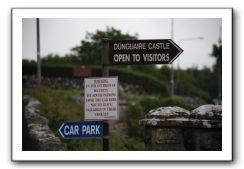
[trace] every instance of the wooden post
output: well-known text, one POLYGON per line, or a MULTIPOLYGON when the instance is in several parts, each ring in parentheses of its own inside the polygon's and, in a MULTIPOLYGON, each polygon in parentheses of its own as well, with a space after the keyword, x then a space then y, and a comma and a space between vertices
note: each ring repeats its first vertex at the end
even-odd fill
MULTIPOLYGON (((108 56, 109 48, 108 39, 103 39, 102 42, 102 75, 103 77, 107 77, 109 76, 108 61, 108 56)), ((104 120, 103 123, 103 151, 109 151, 109 122, 108 120, 104 120)))

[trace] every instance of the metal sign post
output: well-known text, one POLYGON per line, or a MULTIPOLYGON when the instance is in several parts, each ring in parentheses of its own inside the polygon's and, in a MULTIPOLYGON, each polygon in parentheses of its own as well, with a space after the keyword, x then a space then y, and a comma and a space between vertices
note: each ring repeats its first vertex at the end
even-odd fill
POLYGON ((41 63, 40 48, 40 31, 39 22, 39 18, 37 18, 36 21, 36 28, 37 36, 36 34, 37 38, 37 83, 38 85, 41 84, 41 63))

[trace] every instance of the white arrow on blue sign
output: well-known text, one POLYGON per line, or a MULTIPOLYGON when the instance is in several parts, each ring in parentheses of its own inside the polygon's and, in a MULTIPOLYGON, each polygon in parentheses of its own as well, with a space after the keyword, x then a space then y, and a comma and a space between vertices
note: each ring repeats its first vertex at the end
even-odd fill
POLYGON ((59 129, 59 133, 61 134, 63 138, 70 139, 90 138, 102 138, 103 134, 103 127, 102 122, 98 121, 94 122, 65 122, 61 125, 59 129))

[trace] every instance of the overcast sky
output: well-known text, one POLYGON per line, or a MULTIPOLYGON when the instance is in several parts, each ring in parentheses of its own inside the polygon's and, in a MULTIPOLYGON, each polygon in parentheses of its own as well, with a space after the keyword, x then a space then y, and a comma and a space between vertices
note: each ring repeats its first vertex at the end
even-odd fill
MULTIPOLYGON (((42 57, 48 54, 56 54, 63 55, 71 53, 70 49, 76 46, 80 45, 80 41, 85 38, 86 32, 94 33, 97 30, 106 30, 107 26, 122 30, 123 33, 128 33, 132 35, 137 34, 139 39, 171 39, 171 19, 142 19, 91 19, 44 19, 40 19, 40 27, 41 55, 42 57)), ((174 19, 173 39, 184 51, 174 62, 174 66, 180 65, 180 67, 184 69, 194 66, 201 68, 205 66, 212 67, 215 61, 210 55, 213 43, 217 43, 220 37, 221 19, 206 19, 202 18, 196 19, 178 19, 174 19), (200 40, 196 38, 203 37, 204 39, 200 40)), ((23 45, 22 57, 24 58, 36 60, 36 20, 31 18, 32 19, 23 19, 22 39, 23 45)))

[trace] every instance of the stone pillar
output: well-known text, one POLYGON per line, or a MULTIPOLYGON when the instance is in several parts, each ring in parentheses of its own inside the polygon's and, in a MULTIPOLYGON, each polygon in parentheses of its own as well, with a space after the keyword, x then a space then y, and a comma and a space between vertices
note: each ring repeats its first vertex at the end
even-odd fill
POLYGON ((183 133, 184 133, 182 126, 182 122, 188 120, 190 113, 189 111, 179 107, 161 107, 156 109, 152 110, 146 115, 146 119, 145 119, 139 121, 140 125, 144 125, 145 127, 145 150, 150 150, 154 151, 158 150, 171 151, 175 151, 186 150, 185 146, 184 145, 184 137, 183 133))
POLYGON ((26 137, 22 140, 23 146, 22 150, 24 151, 28 150, 29 151, 67 151, 67 147, 66 144, 62 143, 59 137, 55 136, 54 132, 49 128, 48 123, 48 119, 40 114, 40 109, 39 111, 38 107, 41 103, 36 99, 32 97, 26 96, 24 96, 23 101, 27 103, 26 104, 24 108, 23 117, 22 117, 25 123, 24 123, 22 128, 24 132, 26 137), (32 145, 29 144, 34 144, 32 145))
POLYGON ((222 149, 222 106, 220 105, 203 105, 199 107, 195 109, 194 109, 189 117, 189 127, 193 128, 192 132, 193 147, 193 150, 200 151, 221 151, 222 149))
POLYGON ((222 151, 222 106, 218 105, 204 105, 199 107, 191 112, 182 108, 178 107, 162 107, 155 109, 151 110, 146 116, 146 118, 139 121, 140 125, 145 126, 145 135, 144 139, 145 143, 145 150, 149 150, 154 151, 158 150, 163 151, 183 151, 181 150, 190 151, 222 151))

